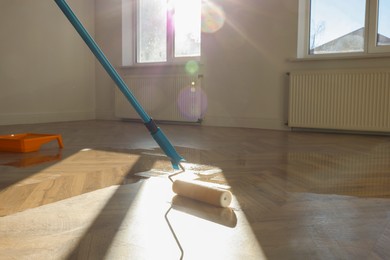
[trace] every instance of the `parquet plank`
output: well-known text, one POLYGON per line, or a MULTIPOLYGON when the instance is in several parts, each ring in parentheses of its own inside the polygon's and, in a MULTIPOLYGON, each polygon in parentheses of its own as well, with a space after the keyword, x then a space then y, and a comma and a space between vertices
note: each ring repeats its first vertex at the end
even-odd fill
POLYGON ((161 126, 181 155, 186 158, 187 176, 208 182, 230 186, 234 197, 231 207, 228 211, 195 202, 175 199, 167 174, 173 172, 169 161, 161 152, 142 124, 116 121, 82 121, 74 122, 9 126, 0 126, 0 134, 29 132, 62 134, 65 148, 60 151, 56 144, 48 143, 39 152, 28 154, 0 153, 0 259, 180 259, 181 253, 167 222, 172 225, 184 252, 185 259, 389 259, 390 254, 390 137, 363 135, 276 131, 269 130, 172 125, 161 126), (147 178, 151 168, 158 171, 151 177, 147 178))

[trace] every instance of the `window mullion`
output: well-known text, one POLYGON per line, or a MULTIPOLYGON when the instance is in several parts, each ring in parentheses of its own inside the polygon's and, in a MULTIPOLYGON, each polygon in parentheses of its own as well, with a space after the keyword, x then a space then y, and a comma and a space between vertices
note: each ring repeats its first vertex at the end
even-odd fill
POLYGON ((168 8, 167 11, 167 58, 168 62, 172 62, 174 59, 174 8, 168 8))
POLYGON ((309 51, 310 32, 309 28, 310 22, 310 0, 299 0, 298 21, 298 42, 297 57, 300 58, 308 57, 310 49, 309 51))
POLYGON ((367 52, 370 53, 376 52, 377 33, 377 29, 378 5, 378 0, 366 0, 368 1, 367 8, 368 8, 367 13, 367 27, 366 31, 367 35, 367 52))

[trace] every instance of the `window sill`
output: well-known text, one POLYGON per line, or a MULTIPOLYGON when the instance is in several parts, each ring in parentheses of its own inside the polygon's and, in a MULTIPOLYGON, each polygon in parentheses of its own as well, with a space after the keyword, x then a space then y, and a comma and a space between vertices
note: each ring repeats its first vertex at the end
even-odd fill
POLYGON ((191 74, 198 75, 203 74, 202 72, 203 64, 198 63, 198 68, 196 72, 190 73, 186 68, 186 63, 177 62, 179 63, 161 63, 145 64, 141 64, 127 65, 117 66, 117 68, 123 75, 130 74, 148 75, 177 74, 191 74))
POLYGON ((379 54, 365 54, 345 55, 346 56, 338 55, 316 55, 312 57, 298 58, 289 58, 288 61, 291 62, 296 62, 317 61, 325 61, 350 60, 354 60, 375 59, 389 59, 390 57, 390 53, 383 53, 379 54))
MULTIPOLYGON (((163 68, 161 67, 168 68, 177 68, 184 67, 186 63, 184 61, 183 63, 179 62, 177 63, 145 63, 139 64, 139 63, 131 65, 124 65, 117 67, 120 69, 134 69, 141 68, 139 69, 148 68, 163 68)), ((199 66, 201 66, 200 64, 199 66)))

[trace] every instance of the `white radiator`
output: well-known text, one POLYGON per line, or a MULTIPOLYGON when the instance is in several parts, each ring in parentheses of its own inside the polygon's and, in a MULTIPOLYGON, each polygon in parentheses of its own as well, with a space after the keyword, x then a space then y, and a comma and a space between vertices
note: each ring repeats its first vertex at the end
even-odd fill
POLYGON ((390 69, 361 70, 357 70, 317 71, 295 71, 290 73, 289 104, 289 114, 288 123, 290 127, 348 130, 390 132, 390 69))
MULTIPOLYGON (((124 79, 129 88, 144 109, 154 120, 186 122, 200 122, 204 114, 206 106, 205 95, 201 87, 202 80, 202 76, 174 75, 143 75, 141 76, 127 76, 124 79)), ((120 118, 129 119, 139 119, 139 116, 121 92, 116 87, 115 94, 115 115, 120 118)))

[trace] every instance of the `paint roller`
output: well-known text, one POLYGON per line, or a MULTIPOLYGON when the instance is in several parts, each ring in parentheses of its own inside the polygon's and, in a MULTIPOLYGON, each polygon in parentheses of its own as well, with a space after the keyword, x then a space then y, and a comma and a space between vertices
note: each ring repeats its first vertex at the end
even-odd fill
POLYGON ((193 199, 199 201, 216 206, 225 208, 229 206, 232 200, 232 195, 230 191, 216 187, 212 186, 212 185, 196 181, 180 180, 174 180, 172 186, 172 191, 178 195, 193 199))
POLYGON ((173 177, 185 172, 185 168, 180 163, 179 165, 182 171, 169 175, 168 177, 172 183, 172 191, 178 195, 209 204, 219 207, 225 208, 229 206, 232 200, 232 195, 230 191, 225 189, 221 188, 214 184, 195 180, 188 180, 178 179, 174 180, 173 177))
MULTIPOLYGON (((172 165, 174 169, 180 169, 179 165, 184 172, 184 168, 179 163, 185 159, 179 155, 166 136, 145 111, 130 90, 124 81, 108 60, 97 44, 82 24, 65 0, 55 0, 56 3, 61 10, 95 56, 123 94, 139 115, 142 120, 154 139, 167 156, 171 159, 172 165)), ((179 180, 173 181, 171 178, 173 191, 177 194, 213 205, 221 207, 228 207, 232 199, 232 195, 229 191, 214 187, 209 186, 195 182, 179 180)))

